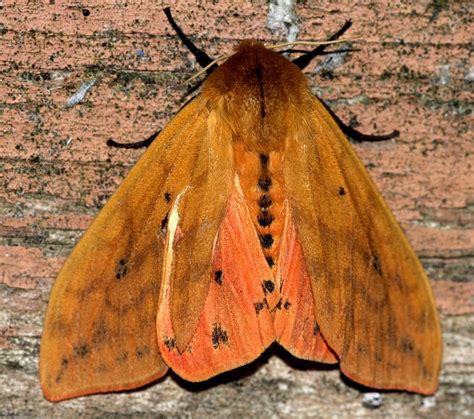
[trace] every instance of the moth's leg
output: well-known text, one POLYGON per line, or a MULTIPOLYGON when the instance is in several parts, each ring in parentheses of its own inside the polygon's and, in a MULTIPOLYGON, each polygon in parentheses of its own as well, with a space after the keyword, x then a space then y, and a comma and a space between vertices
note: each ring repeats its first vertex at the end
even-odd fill
MULTIPOLYGON (((322 55, 324 51, 329 45, 321 45, 306 53, 296 58, 292 62, 296 65, 301 69, 303 69, 310 63, 312 59, 319 55, 322 55)), ((340 37, 352 26, 352 22, 349 20, 347 20, 341 29, 325 40, 330 41, 335 40, 340 37)))
POLYGON ((397 129, 388 134, 382 135, 368 135, 364 134, 353 128, 345 124, 340 119, 330 108, 322 99, 318 98, 320 101, 336 122, 345 135, 350 138, 356 142, 369 142, 384 141, 392 139, 398 137, 400 133, 397 129))
MULTIPOLYGON (((204 68, 214 60, 203 51, 196 47, 193 43, 182 31, 173 18, 169 7, 166 7, 164 12, 169 22, 183 43, 195 57, 199 65, 204 68)), ((159 130, 144 140, 131 143, 124 143, 118 142, 111 138, 107 141, 107 145, 112 147, 121 148, 133 149, 137 148, 148 147, 154 140, 157 137, 161 130, 159 130)), ((218 66, 215 64, 205 71, 210 75, 218 66)), ((187 93, 188 94, 197 88, 199 84, 187 93)))
MULTIPOLYGON (((331 115, 346 136, 357 142, 372 141, 383 141, 392 139, 399 136, 399 131, 395 130, 392 133, 384 135, 366 135, 343 123, 340 119, 330 108, 325 102, 319 99, 331 115)), ((320 45, 309 52, 293 60, 293 63, 303 70, 311 61, 315 56, 323 54, 325 49, 329 45, 320 45)), ((352 22, 349 20, 345 22, 342 28, 327 39, 328 41, 337 39, 345 33, 351 26, 352 22)))
POLYGON ((141 141, 130 143, 122 143, 118 142, 111 138, 105 143, 109 146, 117 148, 122 148, 133 149, 138 148, 147 147, 151 144, 161 131, 162 130, 159 130, 146 139, 141 141))
MULTIPOLYGON (((176 23, 173 18, 169 6, 163 9, 166 15, 169 22, 183 43, 195 57, 199 65, 204 68, 212 62, 215 60, 210 57, 203 51, 195 46, 191 40, 183 33, 181 29, 176 23)), ((205 71, 209 75, 218 67, 217 64, 215 64, 205 71)))

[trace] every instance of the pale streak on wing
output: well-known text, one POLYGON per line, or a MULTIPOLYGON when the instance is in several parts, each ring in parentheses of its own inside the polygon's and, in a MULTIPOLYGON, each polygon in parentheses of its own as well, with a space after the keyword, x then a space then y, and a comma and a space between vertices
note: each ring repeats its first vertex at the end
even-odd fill
MULTIPOLYGON (((169 215, 165 245, 165 253, 163 259, 163 272, 164 278, 170 278, 173 264, 173 254, 174 256, 173 248, 175 241, 179 236, 178 231, 178 226, 180 218, 178 209, 181 198, 185 194, 189 187, 186 187, 183 191, 179 193, 170 211, 169 215)), ((160 300, 162 298, 160 295, 160 300)))

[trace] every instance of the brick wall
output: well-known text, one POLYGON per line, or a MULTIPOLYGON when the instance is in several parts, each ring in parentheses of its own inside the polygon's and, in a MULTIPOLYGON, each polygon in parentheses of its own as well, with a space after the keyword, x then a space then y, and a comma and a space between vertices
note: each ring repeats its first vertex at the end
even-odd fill
POLYGON ((187 97, 188 86, 181 82, 198 70, 193 57, 179 42, 161 10, 163 5, 171 5, 174 16, 187 34, 213 57, 228 53, 241 39, 254 38, 275 44, 297 34, 300 40, 319 40, 339 29, 348 17, 355 23, 346 36, 356 38, 351 54, 322 57, 305 70, 313 90, 327 101, 341 118, 366 133, 385 133, 397 128, 402 135, 395 141, 354 145, 401 223, 430 276, 442 317, 446 346, 441 388, 435 399, 423 402, 417 395, 389 394, 378 413, 424 415, 461 413, 468 404, 466 366, 471 366, 473 335, 466 330, 474 310, 474 194, 472 116, 474 65, 469 49, 472 8, 468 1, 342 2, 287 1, 287 6, 270 6, 264 1, 162 2, 161 1, 0 1, 0 387, 7 390, 0 396, 0 403, 8 414, 130 412, 130 398, 135 412, 171 414, 196 408, 199 414, 274 414, 315 415, 332 400, 335 415, 374 414, 362 406, 360 392, 342 382, 337 371, 292 369, 294 362, 279 352, 247 368, 235 381, 227 377, 198 389, 170 377, 140 393, 95 397, 54 406, 44 401, 37 383, 37 354, 44 312, 53 280, 74 244, 143 151, 110 149, 104 144, 109 137, 129 141, 142 140, 167 123, 187 97), (75 105, 81 92, 88 91, 75 105))

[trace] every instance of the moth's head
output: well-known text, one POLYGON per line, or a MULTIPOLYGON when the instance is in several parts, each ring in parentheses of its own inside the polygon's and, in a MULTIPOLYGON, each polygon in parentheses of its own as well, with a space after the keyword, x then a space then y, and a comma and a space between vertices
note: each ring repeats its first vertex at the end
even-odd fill
POLYGON ((300 69, 284 57, 255 40, 243 40, 235 49, 235 53, 231 56, 211 74, 204 83, 203 91, 212 94, 221 95, 236 94, 243 95, 260 93, 262 85, 264 89, 263 94, 267 96, 268 92, 276 91, 285 96, 298 94, 300 90, 308 89, 306 80, 300 69))
POLYGON ((298 67, 282 56, 257 41, 250 40, 241 42, 234 54, 209 76, 204 83, 202 93, 208 99, 209 108, 217 111, 227 120, 232 122, 231 130, 241 136, 259 137, 258 142, 265 136, 265 141, 272 141, 272 132, 284 133, 288 113, 298 109, 302 109, 312 95, 304 75, 298 67), (246 131, 247 127, 260 128, 256 133, 246 131))

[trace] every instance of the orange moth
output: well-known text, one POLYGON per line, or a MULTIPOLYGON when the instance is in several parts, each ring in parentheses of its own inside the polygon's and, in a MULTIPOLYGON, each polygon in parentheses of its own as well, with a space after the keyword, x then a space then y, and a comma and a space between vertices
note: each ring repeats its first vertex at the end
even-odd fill
POLYGON ((56 401, 89 394, 136 388, 156 380, 170 368, 187 381, 200 381, 251 362, 276 341, 296 357, 326 363, 338 363, 342 372, 357 383, 380 389, 396 389, 428 394, 436 391, 441 358, 440 327, 427 276, 395 219, 337 123, 310 90, 301 69, 287 59, 253 41, 246 41, 205 80, 201 93, 185 106, 156 138, 81 239, 63 267, 51 293, 41 345, 40 374, 45 398, 56 401))

